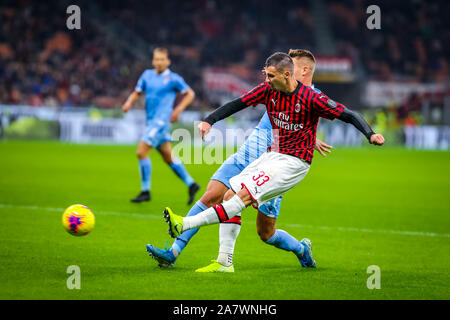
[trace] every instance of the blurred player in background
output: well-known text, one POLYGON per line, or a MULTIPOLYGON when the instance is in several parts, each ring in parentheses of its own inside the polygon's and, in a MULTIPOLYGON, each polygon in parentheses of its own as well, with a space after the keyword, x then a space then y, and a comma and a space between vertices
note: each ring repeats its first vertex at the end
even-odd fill
POLYGON ((186 83, 183 78, 169 69, 170 62, 168 50, 164 48, 156 48, 153 53, 153 58, 152 62, 154 69, 149 69, 145 70, 139 79, 134 91, 130 95, 122 107, 123 112, 128 112, 143 91, 145 95, 146 121, 146 129, 138 145, 137 152, 137 156, 139 160, 139 164, 141 183, 141 193, 130 201, 134 202, 151 201, 151 175, 152 167, 149 155, 152 148, 156 148, 161 154, 164 160, 174 172, 185 184, 188 188, 189 199, 188 204, 192 203, 196 193, 200 187, 189 174, 181 161, 173 156, 171 146, 171 138, 170 133, 171 123, 177 121, 180 115, 187 106, 191 104, 195 97, 195 93, 186 83), (174 109, 174 104, 177 93, 185 95, 174 109))
MULTIPOLYGON (((230 188, 229 180, 264 153, 273 141, 272 126, 266 112, 254 130, 237 152, 226 160, 211 178, 205 193, 189 211, 188 216, 192 216, 222 202, 224 195, 230 188)), ((219 257, 208 266, 197 270, 199 272, 234 272, 233 257, 235 244, 241 228, 241 219, 240 215, 220 224, 219 233, 219 257)), ((278 242, 268 241, 275 233, 275 223, 279 214, 282 197, 281 196, 259 207, 257 222, 257 231, 261 240, 268 244, 287 250, 291 247, 286 244, 281 243, 283 239, 291 244, 299 242, 283 230, 277 229, 282 238, 278 242)), ((173 265, 192 237, 200 230, 196 228, 182 233, 168 250, 162 250, 150 244, 147 245, 147 250, 159 263, 160 267, 167 267, 173 265)), ((315 59, 310 51, 301 49, 289 51, 290 56, 294 59, 295 69, 295 78, 303 84, 313 87, 312 82, 315 64, 315 59)), ((325 152, 329 153, 332 147, 317 139, 314 148, 324 157, 325 152)), ((314 88, 316 92, 320 93, 320 89, 314 88)))

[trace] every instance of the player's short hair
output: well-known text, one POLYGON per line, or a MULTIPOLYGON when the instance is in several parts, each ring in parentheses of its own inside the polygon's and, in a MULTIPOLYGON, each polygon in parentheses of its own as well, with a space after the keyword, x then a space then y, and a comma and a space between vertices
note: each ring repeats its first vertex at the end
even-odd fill
POLYGON ((291 72, 292 75, 294 72, 294 64, 292 58, 287 54, 283 52, 277 52, 268 57, 265 64, 266 68, 270 66, 274 66, 277 70, 287 70, 291 72))
POLYGON ((292 58, 303 58, 303 57, 307 58, 313 62, 315 64, 316 61, 314 55, 309 50, 303 49, 290 49, 288 53, 288 55, 292 58))
POLYGON ((152 51, 154 52, 152 53, 159 52, 166 54, 167 57, 169 57, 169 52, 167 48, 163 47, 157 47, 152 51))

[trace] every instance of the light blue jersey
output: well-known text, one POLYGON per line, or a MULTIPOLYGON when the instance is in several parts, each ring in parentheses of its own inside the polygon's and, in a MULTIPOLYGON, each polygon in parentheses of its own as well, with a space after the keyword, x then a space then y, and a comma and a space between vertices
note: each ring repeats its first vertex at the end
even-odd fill
POLYGON ((167 69, 160 74, 157 74, 155 69, 148 69, 143 72, 137 83, 135 90, 139 92, 145 92, 145 97, 146 117, 147 123, 161 121, 166 124, 170 124, 170 117, 172 113, 175 99, 177 93, 185 93, 189 88, 183 78, 169 69, 167 69))
MULTIPOLYGON (((170 128, 171 128, 170 118, 172 114, 177 93, 184 93, 189 90, 189 86, 185 82, 182 77, 168 69, 159 74, 153 69, 148 69, 143 72, 138 81, 135 87, 135 91, 140 93, 144 91, 145 97, 146 119, 146 129, 140 140, 149 146, 160 150, 165 143, 171 142, 170 128)), ((141 190, 149 194, 151 187, 151 177, 152 167, 150 158, 139 159, 139 165, 141 181, 141 190)), ((183 164, 178 158, 172 157, 172 162, 167 163, 174 172, 185 184, 189 188, 194 185, 194 181, 187 171, 183 164)), ((144 200, 139 200, 142 193, 137 198, 131 200, 134 202, 148 201, 150 199, 144 200)), ((190 199, 193 195, 190 190, 190 199)))
POLYGON ((236 159, 240 164, 244 164, 246 168, 246 166, 260 157, 267 149, 270 146, 273 139, 272 126, 267 112, 265 112, 259 123, 248 137, 244 143, 236 153, 236 159))
POLYGON ((171 126, 170 119, 177 93, 184 93, 190 88, 182 77, 168 69, 158 75, 154 69, 149 69, 144 71, 139 79, 135 88, 136 92, 145 92, 146 122, 147 128, 140 140, 155 148, 159 148, 164 142, 171 141, 170 134, 170 130, 171 126))

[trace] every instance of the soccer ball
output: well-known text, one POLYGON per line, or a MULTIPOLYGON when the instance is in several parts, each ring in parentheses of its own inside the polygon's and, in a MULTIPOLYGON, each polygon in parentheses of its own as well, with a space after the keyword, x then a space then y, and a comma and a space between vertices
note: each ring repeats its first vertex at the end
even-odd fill
POLYGON ((95 222, 95 217, 91 210, 87 206, 76 204, 72 205, 65 210, 62 217, 62 223, 67 232, 75 236, 82 236, 87 234, 94 228, 95 222))

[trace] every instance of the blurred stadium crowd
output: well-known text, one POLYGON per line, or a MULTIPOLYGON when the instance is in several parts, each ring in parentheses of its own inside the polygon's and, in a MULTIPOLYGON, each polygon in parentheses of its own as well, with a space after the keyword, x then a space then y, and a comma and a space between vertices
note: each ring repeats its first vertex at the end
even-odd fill
POLYGON ((450 52, 448 44, 450 40, 450 32, 443 12, 450 8, 447 2, 431 1, 365 1, 343 0, 337 1, 327 0, 329 10, 333 18, 331 19, 334 33, 343 53, 351 54, 355 51, 361 55, 363 63, 371 77, 384 81, 396 81, 407 80, 417 82, 425 82, 444 81, 448 76, 448 59, 450 52), (363 27, 368 15, 364 12, 368 5, 381 2, 382 28, 377 32, 363 27))
MULTIPOLYGON (((67 15, 65 9, 70 4, 66 1, 50 2, 18 0, 1 2, 0 7, 0 104, 16 104, 38 106, 83 106, 116 107, 122 103, 133 88, 142 71, 151 66, 151 46, 166 46, 170 49, 173 65, 172 69, 182 75, 198 94, 193 108, 203 108, 211 105, 202 82, 202 70, 212 67, 225 68, 253 84, 258 80, 259 71, 266 57, 274 51, 285 51, 292 47, 309 49, 317 55, 321 54, 315 28, 323 28, 315 20, 317 16, 310 1, 285 0, 279 1, 256 0, 234 1, 195 0, 191 1, 76 1, 82 9, 82 29, 70 31, 66 28, 67 15), (126 41, 116 41, 127 34, 108 35, 98 27, 98 19, 103 24, 128 30, 149 46, 147 59, 135 54, 135 48, 126 41), (96 11, 84 9, 94 7, 96 11)), ((323 0, 337 55, 348 57, 363 66, 366 81, 370 79, 414 83, 448 83, 448 65, 450 34, 446 15, 449 11, 448 2, 419 0, 405 1, 376 1, 382 9, 382 30, 369 30, 366 26, 366 8, 373 2, 364 0, 323 0)), ((417 95, 408 99, 414 102, 398 108, 398 116, 406 118, 409 110, 419 104, 422 97, 417 95)))

